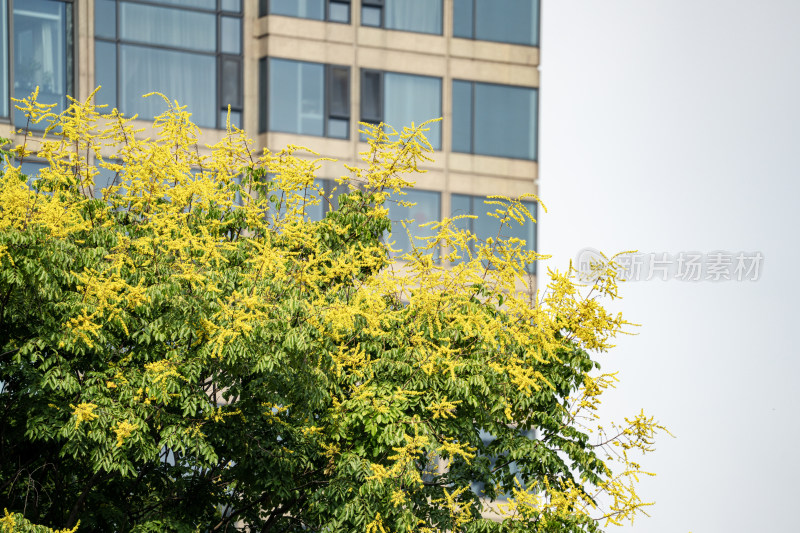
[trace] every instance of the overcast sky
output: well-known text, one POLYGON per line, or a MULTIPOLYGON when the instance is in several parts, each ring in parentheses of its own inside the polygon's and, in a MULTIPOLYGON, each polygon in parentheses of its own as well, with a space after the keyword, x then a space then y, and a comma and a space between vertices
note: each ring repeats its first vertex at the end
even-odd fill
POLYGON ((800 245, 797 209, 800 187, 800 0, 544 0, 542 9, 541 72, 540 194, 550 213, 540 216, 539 249, 554 256, 549 265, 562 267, 583 248, 592 247, 611 253, 634 249, 648 253, 700 252, 761 253, 763 260, 757 281, 641 281, 624 284, 620 308, 630 320, 641 324, 637 336, 620 339, 617 348, 602 357, 605 370, 619 370, 620 384, 608 397, 608 412, 617 417, 644 409, 668 426, 677 438, 664 437, 643 465, 659 475, 642 483, 640 496, 657 502, 650 515, 619 531, 643 533, 798 531, 796 512, 800 467, 797 449, 800 436, 799 357, 795 339, 798 325, 800 245))

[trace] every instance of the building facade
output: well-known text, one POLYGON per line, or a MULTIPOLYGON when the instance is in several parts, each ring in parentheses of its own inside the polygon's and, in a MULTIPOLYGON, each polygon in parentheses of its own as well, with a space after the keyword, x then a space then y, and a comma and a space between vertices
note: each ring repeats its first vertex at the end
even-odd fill
MULTIPOLYGON (((83 100, 100 84, 97 101, 148 120, 164 110, 163 100, 140 96, 156 90, 189 106, 194 121, 202 128, 205 142, 214 143, 223 136, 229 107, 232 121, 247 131, 259 147, 277 150, 288 144, 307 146, 339 163, 324 163, 319 178, 334 179, 345 172, 340 162, 356 163, 367 146, 360 137, 358 122, 386 122, 397 128, 441 116, 444 120, 432 127, 428 138, 437 152, 405 200, 417 203, 413 208, 390 204, 391 219, 414 218, 418 223, 458 214, 476 214, 479 218, 460 222, 482 238, 497 235, 497 220, 486 216, 485 196, 497 194, 514 197, 537 192, 538 174, 539 39, 539 0, 0 0, 0 29, 3 47, 0 56, 0 135, 13 136, 14 127, 25 127, 25 118, 13 109, 10 97, 24 97, 39 85, 41 101, 65 105, 67 93, 83 100)), ((536 226, 529 224, 512 233, 535 248, 536 226)), ((408 247, 408 237, 398 235, 396 247, 408 247)))

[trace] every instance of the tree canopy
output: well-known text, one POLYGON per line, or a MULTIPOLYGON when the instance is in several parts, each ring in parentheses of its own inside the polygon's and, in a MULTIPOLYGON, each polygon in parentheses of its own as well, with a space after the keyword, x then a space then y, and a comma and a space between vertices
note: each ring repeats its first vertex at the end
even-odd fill
MULTIPOLYGON (((363 125, 371 140, 361 163, 339 179, 338 204, 319 221, 309 218, 309 207, 333 199, 313 183, 322 160, 303 147, 257 153, 245 133, 230 125, 224 140, 201 151, 189 111, 168 99, 148 138, 119 112, 101 113, 91 101, 75 101, 58 116, 33 96, 19 103, 34 123, 47 126, 42 137, 29 136, 8 152, 0 186, 0 506, 7 509, 0 531, 34 531, 32 524, 83 531, 441 532, 594 531, 633 517, 645 504, 634 492, 641 469, 627 453, 650 450, 658 424, 641 413, 603 430, 594 411, 614 375, 600 373, 597 359, 628 323, 603 308, 599 297, 617 297, 614 265, 607 265, 589 287, 580 287, 572 270, 538 275, 544 290, 537 292, 528 265, 542 258, 517 239, 494 238, 481 242, 447 218, 432 224, 434 237, 414 239, 413 249, 394 254, 387 243, 387 202, 399 201, 432 151, 424 136, 425 125, 396 132, 387 127, 363 125), (18 164, 35 156, 48 163, 34 176, 24 176, 18 164), (92 186, 99 171, 117 173, 115 183, 100 191, 92 186)), ((496 197, 487 206, 500 227, 533 219, 520 200, 496 197)))

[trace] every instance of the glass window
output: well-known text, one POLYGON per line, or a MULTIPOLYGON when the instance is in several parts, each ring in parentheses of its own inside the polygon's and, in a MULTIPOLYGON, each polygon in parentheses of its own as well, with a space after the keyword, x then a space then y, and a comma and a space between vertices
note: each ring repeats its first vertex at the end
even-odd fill
MULTIPOLYGON (((375 123, 383 122, 388 124, 400 132, 404 127, 441 117, 441 78, 365 70, 362 73, 362 96, 361 121, 375 123)), ((426 136, 435 149, 441 149, 441 122, 431 124, 426 136)))
POLYGON ((159 6, 137 0, 95 0, 95 60, 96 84, 104 86, 97 96, 97 102, 118 108, 129 116, 136 114, 143 119, 151 119, 165 110, 165 103, 158 97, 141 98, 144 93, 158 92, 188 107, 196 124, 202 127, 225 128, 229 105, 233 124, 240 127, 243 110, 242 83, 242 25, 240 0, 222 0, 219 8, 230 13, 223 16, 217 9, 217 0, 162 0, 159 6))
MULTIPOLYGON (((517 238, 524 241, 526 250, 532 251, 536 250, 536 229, 534 223, 526 219, 525 224, 521 225, 512 220, 510 228, 501 224, 499 219, 490 216, 486 213, 494 212, 497 206, 484 204, 488 199, 484 197, 456 194, 452 194, 451 199, 451 216, 466 215, 474 215, 478 218, 466 218, 456 221, 455 225, 458 229, 467 230, 474 234, 481 242, 485 242, 488 238, 517 238)), ((522 202, 534 218, 536 217, 536 203, 531 201, 522 202)), ((535 263, 528 266, 531 273, 535 272, 535 263)), ((471 244, 471 250, 475 250, 471 244)))
POLYGON ((389 29, 442 35, 442 0, 362 0, 362 25, 382 27, 389 29))
POLYGON ((323 64, 270 58, 268 75, 267 104, 267 130, 274 131, 341 138, 349 138, 349 67, 336 66, 323 64))
POLYGON ((241 28, 240 19, 233 17, 221 17, 221 21, 220 28, 221 34, 220 38, 221 42, 221 51, 224 53, 237 55, 241 53, 241 28))
POLYGON ((216 18, 215 14, 170 8, 120 2, 120 39, 124 41, 183 48, 198 51, 215 52, 217 40, 216 25, 216 18))
POLYGON ((324 108, 324 65, 320 64, 275 59, 271 59, 269 77, 269 130, 321 136, 324 134, 323 112, 324 108))
POLYGON ((526 45, 539 46, 539 0, 454 0, 454 36, 459 37, 526 45))
POLYGON ((306 215, 313 221, 321 221, 330 211, 338 210, 338 197, 342 194, 348 192, 348 185, 338 185, 335 180, 327 179, 314 179, 314 185, 318 188, 321 195, 320 204, 306 207, 306 215))
POLYGON ((9 69, 8 46, 8 37, 7 33, 8 23, 8 19, 7 0, 0 0, 0 116, 6 117, 9 116, 9 69))
MULTIPOLYGON (((13 17, 14 33, 14 98, 25 98, 39 86, 39 101, 43 103, 56 103, 55 112, 63 110, 66 105, 66 95, 72 93, 72 4, 54 0, 27 0, 14 3, 13 17)), ((15 123, 16 127, 25 127, 28 119, 20 112, 15 112, 15 123)))
POLYGON ((502 157, 537 160, 537 150, 538 90, 533 88, 461 81, 455 80, 453 84, 453 151, 502 157))
MULTIPOLYGON (((336 22, 349 23, 350 19, 350 0, 269 0, 268 13, 270 14, 336 22)), ((261 17, 267 14, 267 7, 262 0, 259 12, 261 17)))
MULTIPOLYGON (((440 202, 440 192, 408 189, 405 196, 394 196, 387 201, 386 206, 389 211, 389 217, 392 222, 392 234, 387 237, 387 241, 394 242, 393 248, 401 253, 406 253, 412 251, 412 243, 417 246, 425 246, 428 242, 415 237, 431 237, 435 235, 435 231, 429 227, 424 228, 419 226, 426 223, 440 220, 441 216, 440 202), (416 204, 412 206, 402 206, 399 201, 416 204), (404 229, 401 223, 402 219, 408 221, 404 229)), ((434 254, 438 257, 438 253, 434 254)))
POLYGON ((197 124, 203 126, 213 126, 217 124, 216 60, 213 56, 196 54, 131 45, 120 45, 119 83, 119 107, 131 114, 136 113, 145 118, 151 118, 163 112, 166 104, 158 95, 142 99, 143 95, 157 90, 171 99, 177 99, 181 105, 187 105, 192 114, 192 120, 197 124))
POLYGON ((95 0, 95 37, 104 37, 110 39, 116 39, 116 23, 117 19, 116 14, 116 0, 95 0))

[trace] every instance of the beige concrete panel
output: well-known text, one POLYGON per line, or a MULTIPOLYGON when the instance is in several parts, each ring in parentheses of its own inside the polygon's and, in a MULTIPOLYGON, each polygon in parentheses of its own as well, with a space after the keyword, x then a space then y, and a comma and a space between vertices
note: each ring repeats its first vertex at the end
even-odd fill
POLYGON ((450 53, 452 57, 466 58, 487 61, 495 63, 508 63, 531 66, 539 66, 539 47, 535 47, 468 39, 454 38, 450 42, 450 53))
POLYGON ((269 132, 266 136, 266 146, 273 151, 279 151, 291 144, 305 147, 319 154, 319 157, 330 157, 335 159, 346 160, 351 157, 352 151, 351 146, 351 141, 314 136, 277 132, 269 132))
POLYGON ((439 35, 391 30, 369 27, 357 26, 357 40, 359 47, 369 47, 401 51, 408 51, 428 55, 445 55, 447 51, 447 41, 445 37, 439 35))
POLYGON ((457 153, 451 153, 449 157, 449 169, 453 172, 457 173, 486 175, 514 179, 530 180, 531 182, 538 177, 538 164, 534 161, 457 153))
POLYGON ((433 56, 408 51, 392 50, 358 46, 358 54, 357 67, 405 73, 442 77, 446 70, 448 64, 445 56, 433 56))
POLYGON ((297 38, 309 41, 311 40, 352 44, 355 38, 355 28, 353 24, 345 24, 291 17, 273 15, 259 19, 257 36, 281 36, 297 38))
POLYGON ((493 176, 481 176, 473 174, 469 174, 451 173, 449 177, 450 193, 459 194, 467 194, 479 196, 500 195, 512 197, 518 197, 524 194, 536 194, 537 188, 532 180, 517 180, 504 178, 493 176))
POLYGON ((282 36, 271 36, 267 39, 262 39, 260 45, 261 56, 266 56, 322 63, 349 65, 353 63, 353 49, 351 45, 321 41, 314 41, 282 36))
MULTIPOLYGON (((418 167, 423 169, 444 171, 446 167, 446 159, 444 153, 440 151, 434 151, 432 154, 428 153, 427 154, 433 161, 421 161, 418 163, 418 167)), ((358 142, 358 152, 360 153, 369 151, 369 145, 364 142, 358 142)))
POLYGON ((93 44, 94 32, 94 0, 87 2, 74 2, 73 11, 75 34, 75 55, 74 59, 75 71, 74 79, 75 83, 74 92, 72 96, 82 101, 86 100, 96 86, 94 80, 94 48, 93 44))
POLYGON ((521 86, 534 87, 539 87, 539 70, 534 66, 523 66, 505 63, 501 64, 484 61, 468 59, 452 58, 450 62, 450 73, 454 79, 460 79, 521 86))

